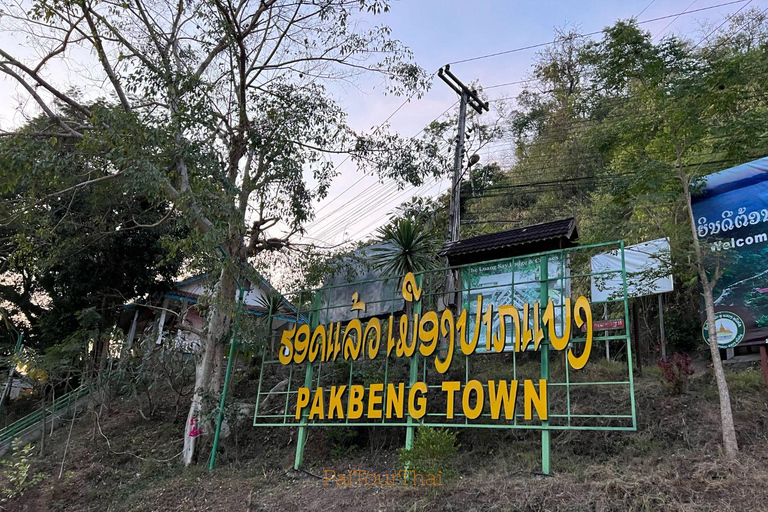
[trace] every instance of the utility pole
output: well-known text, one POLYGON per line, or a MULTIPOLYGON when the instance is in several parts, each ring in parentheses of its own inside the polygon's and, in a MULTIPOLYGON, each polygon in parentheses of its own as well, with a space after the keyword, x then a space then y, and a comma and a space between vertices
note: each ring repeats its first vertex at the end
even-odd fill
MULTIPOLYGON (((489 110, 489 102, 482 102, 478 96, 477 91, 470 89, 457 78, 450 70, 450 65, 446 65, 437 72, 439 77, 460 96, 460 104, 457 139, 455 153, 449 212, 449 239, 452 243, 460 239, 460 195, 465 134, 467 105, 471 107, 479 114, 489 110)), ((451 303, 458 304, 458 292, 456 284, 457 277, 454 272, 449 270, 446 277, 446 284, 447 296, 446 305, 451 303)), ((470 160, 470 166, 477 162, 480 158, 475 155, 470 160)))

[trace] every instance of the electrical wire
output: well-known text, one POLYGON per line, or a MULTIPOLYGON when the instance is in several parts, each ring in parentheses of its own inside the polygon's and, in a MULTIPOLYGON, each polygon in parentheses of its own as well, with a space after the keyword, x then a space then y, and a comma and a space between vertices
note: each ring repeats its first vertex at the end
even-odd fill
MULTIPOLYGON (((525 46, 502 51, 454 61, 448 64, 451 65, 469 62, 495 57, 543 47, 557 43, 557 40, 551 41, 525 46)), ((733 0, 733 1, 722 3, 715 5, 697 9, 684 11, 677 13, 642 21, 637 22, 638 25, 650 23, 684 15, 700 12, 752 0, 733 0)), ((591 32, 577 35, 579 38, 592 36, 603 33, 603 29, 591 32)))
MULTIPOLYGON (((723 22, 700 41, 696 46, 707 39, 735 16, 739 12, 748 6, 754 0, 737 0, 698 9, 690 10, 691 4, 682 12, 639 22, 637 24, 648 23, 665 19, 674 18, 664 29, 665 30, 682 15, 694 13, 738 3, 742 3, 746 1, 747 3, 734 13, 726 18, 723 22)), ((386 194, 385 198, 393 198, 392 189, 391 184, 382 184, 380 188, 375 191, 380 193, 375 194, 369 189, 361 195, 359 195, 335 209, 330 215, 337 214, 344 208, 371 197, 371 195, 380 195, 382 192, 386 194)), ((555 43, 555 41, 529 46, 506 51, 453 62, 450 64, 455 64, 472 60, 477 60, 494 56, 523 50, 555 43)), ((535 80, 520 80, 516 81, 492 85, 484 88, 484 90, 531 82, 535 80)), ((325 233, 325 237, 329 234, 335 236, 341 232, 346 231, 347 225, 325 233)), ((350 190, 363 179, 372 172, 369 172, 347 188, 347 189, 336 197, 338 198, 350 190)), ((393 112, 381 126, 382 126, 410 101, 410 97, 393 112)), ((329 214, 313 221, 313 224, 318 225, 322 222, 329 220, 329 214)), ((409 193, 417 192, 412 190, 404 190, 398 194, 394 194, 394 198, 409 193)), ((585 125, 594 123, 594 120, 586 119, 577 122, 585 125)), ((491 150, 498 146, 491 145, 485 148, 488 152, 485 154, 490 154, 491 150)), ((580 35, 580 37, 584 37, 601 33, 603 31, 580 35)), ((441 117, 457 103, 455 103, 434 120, 436 120, 441 117)), ((489 101, 500 101, 508 98, 497 98, 489 101)), ((626 98, 616 98, 615 101, 626 101, 626 98)), ((368 224, 375 224, 377 220, 381 220, 381 216, 372 222, 368 224)), ((321 210, 327 208, 333 201, 325 205, 321 210)), ((619 118, 624 117, 620 114, 612 116, 619 118)), ((415 136, 417 136, 425 129, 421 129, 415 136)), ((645 11, 653 2, 650 3, 641 13, 645 11)), ((318 234, 318 239, 322 236, 318 234)))

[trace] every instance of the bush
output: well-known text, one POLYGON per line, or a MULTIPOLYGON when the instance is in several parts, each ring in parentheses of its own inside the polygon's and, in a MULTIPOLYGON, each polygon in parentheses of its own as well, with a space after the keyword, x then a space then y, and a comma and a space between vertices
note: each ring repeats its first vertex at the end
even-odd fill
POLYGON ((330 450, 332 458, 340 458, 349 456, 357 450, 358 432, 355 428, 351 427, 340 426, 338 427, 329 427, 324 430, 324 440, 326 445, 330 450))
POLYGON ((694 372, 691 363, 691 358, 687 355, 683 355, 675 352, 673 355, 666 358, 659 358, 657 364, 661 371, 661 377, 662 383, 668 386, 674 394, 682 394, 687 388, 689 378, 694 372))
POLYGON ((7 501, 13 498, 20 496, 43 479, 43 475, 38 474, 29 479, 30 474, 31 464, 29 461, 32 455, 33 448, 31 444, 22 447, 21 442, 18 438, 13 440, 12 445, 13 452, 10 459, 0 461, 2 468, 2 474, 7 481, 2 490, 2 501, 7 501))
POLYGON ((418 473, 437 475, 440 471, 446 477, 455 473, 456 457, 459 446, 456 442, 456 434, 446 429, 433 428, 423 425, 418 428, 412 449, 408 450, 404 448, 400 449, 398 454, 401 465, 406 468, 414 470, 418 473))

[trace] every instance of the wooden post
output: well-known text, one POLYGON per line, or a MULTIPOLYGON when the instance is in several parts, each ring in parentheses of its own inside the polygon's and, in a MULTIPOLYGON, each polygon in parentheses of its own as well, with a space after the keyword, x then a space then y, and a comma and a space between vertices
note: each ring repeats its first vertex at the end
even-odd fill
POLYGON ((639 350, 640 346, 639 339, 640 335, 639 328, 639 304, 637 299, 633 299, 632 309, 633 317, 632 322, 632 326, 634 342, 634 351, 637 356, 636 359, 636 364, 639 375, 642 376, 642 372, 641 355, 639 350))
MULTIPOLYGON (((768 387, 768 350, 765 344, 760 346, 761 362, 761 366, 764 379, 767 389, 768 387)), ((768 340, 765 341, 768 343, 768 340)))
POLYGON ((156 345, 162 344, 163 338, 163 330, 167 312, 169 304, 169 300, 166 298, 162 304, 162 309, 160 318, 158 322, 157 332, 158 336, 156 341, 156 345))
POLYGON ((663 294, 658 294, 658 312, 660 331, 660 339, 661 357, 666 360, 667 355, 666 350, 666 341, 663 310, 663 294))

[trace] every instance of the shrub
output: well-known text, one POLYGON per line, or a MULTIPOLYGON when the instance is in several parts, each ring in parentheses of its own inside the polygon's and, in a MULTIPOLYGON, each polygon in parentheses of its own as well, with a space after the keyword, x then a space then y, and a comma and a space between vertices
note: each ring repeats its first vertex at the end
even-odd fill
POLYGON ((456 456, 459 446, 456 442, 456 434, 446 429, 433 428, 421 425, 418 429, 411 451, 404 448, 399 450, 399 460, 402 466, 414 470, 418 473, 437 475, 439 471, 446 476, 452 475, 455 471, 456 456))
POLYGON ((332 457, 339 458, 349 456, 357 450, 358 432, 355 428, 351 427, 340 426, 338 427, 329 427, 324 430, 324 440, 326 445, 330 450, 332 457))
POLYGON ((666 358, 659 358, 657 364, 661 371, 661 381, 670 388, 674 394, 682 394, 687 388, 689 378, 694 372, 691 363, 691 358, 687 355, 676 353, 666 358))
POLYGON ((0 466, 2 466, 2 473, 7 482, 2 489, 2 501, 7 501, 13 498, 20 496, 43 479, 43 474, 37 474, 30 478, 31 463, 29 461, 32 455, 33 448, 31 444, 22 447, 21 442, 18 438, 13 440, 12 445, 13 452, 10 458, 5 460, 0 461, 0 466))

